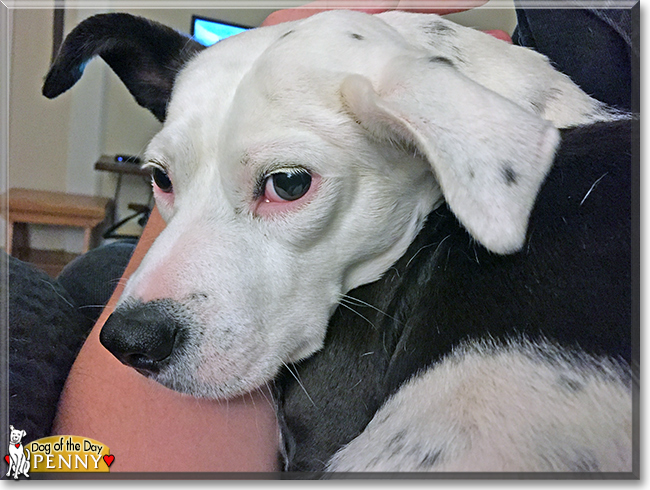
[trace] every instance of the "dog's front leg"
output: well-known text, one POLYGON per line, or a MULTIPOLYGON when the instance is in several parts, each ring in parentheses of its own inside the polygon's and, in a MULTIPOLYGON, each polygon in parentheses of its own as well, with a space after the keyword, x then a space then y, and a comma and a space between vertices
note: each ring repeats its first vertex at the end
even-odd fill
POLYGON ((550 471, 597 472, 629 472, 632 468, 632 402, 629 378, 616 364, 583 355, 577 363, 555 346, 524 344, 504 347, 491 346, 487 344, 465 347, 431 369, 409 381, 380 409, 363 433, 335 454, 329 465, 330 471, 425 471, 467 472, 472 471, 525 472, 550 471))
POLYGON ((20 472, 21 463, 20 459, 20 455, 16 455, 15 458, 16 459, 12 458, 13 466, 14 470, 14 474, 13 478, 18 480, 18 476, 20 472))

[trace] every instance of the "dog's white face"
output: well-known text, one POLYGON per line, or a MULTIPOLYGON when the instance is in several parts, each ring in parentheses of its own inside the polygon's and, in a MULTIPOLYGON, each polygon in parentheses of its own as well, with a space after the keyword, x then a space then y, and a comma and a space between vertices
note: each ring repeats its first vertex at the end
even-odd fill
POLYGON ((12 428, 10 431, 10 445, 13 445, 21 443, 22 439, 26 434, 27 433, 23 430, 17 430, 12 428))
MULTIPOLYGON (((315 352, 322 344, 328 321, 342 294, 359 285, 375 280, 403 254, 433 205, 441 195, 427 162, 386 144, 374 144, 346 110, 340 92, 341 81, 360 61, 349 59, 347 66, 328 65, 318 58, 306 57, 296 67, 288 56, 294 43, 305 42, 296 31, 271 45, 263 57, 240 56, 267 47, 267 33, 259 31, 225 41, 201 54, 179 77, 164 129, 152 140, 146 159, 167 172, 174 186, 170 194, 155 188, 156 202, 168 225, 128 284, 121 301, 171 298, 183 304, 191 316, 188 342, 195 346, 182 360, 157 376, 165 384, 167 376, 184 379, 173 384, 203 395, 226 395, 252 389, 270 379, 283 364, 298 360, 315 352), (273 184, 282 192, 282 181, 293 175, 306 181, 304 195, 294 200, 281 199, 273 184)), ((319 38, 319 31, 307 31, 307 37, 319 38)))
POLYGON ((552 162, 559 135, 554 126, 564 124, 563 118, 595 118, 600 107, 554 70, 539 56, 475 32, 453 27, 436 17, 404 14, 376 16, 347 12, 330 12, 292 23, 251 31, 223 41, 199 54, 178 76, 163 128, 150 144, 145 157, 154 169, 156 203, 167 225, 127 285, 117 311, 155 300, 169 304, 183 326, 182 343, 153 377, 172 388, 201 396, 222 397, 248 391, 269 381, 283 364, 310 356, 322 346, 329 318, 342 296, 352 288, 378 279, 406 250, 429 212, 444 199, 473 237, 498 254, 516 251, 523 244, 528 216, 538 190, 552 162), (425 23, 440 42, 422 46, 404 35, 409 26, 419 26, 423 36, 425 23), (573 89, 579 94, 572 115, 554 116, 568 101, 575 99, 573 89), (526 72, 530 65, 541 71, 536 79, 510 74, 514 71, 526 72), (469 50, 473 36, 480 36, 480 46, 469 50), (477 65, 485 50, 492 57, 477 65), (520 64, 504 75, 508 63, 520 64))

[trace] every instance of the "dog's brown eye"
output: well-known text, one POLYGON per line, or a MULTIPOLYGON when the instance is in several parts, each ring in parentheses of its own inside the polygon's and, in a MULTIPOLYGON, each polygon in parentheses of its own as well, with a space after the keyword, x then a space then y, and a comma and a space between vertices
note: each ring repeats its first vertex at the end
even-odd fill
POLYGON ((168 193, 172 192, 173 186, 171 181, 167 173, 158 167, 154 167, 152 174, 153 180, 156 186, 160 188, 163 192, 168 193))
POLYGON ((267 181, 265 194, 269 200, 295 201, 305 195, 311 186, 312 177, 306 170, 298 170, 296 171, 278 172, 271 175, 267 181))

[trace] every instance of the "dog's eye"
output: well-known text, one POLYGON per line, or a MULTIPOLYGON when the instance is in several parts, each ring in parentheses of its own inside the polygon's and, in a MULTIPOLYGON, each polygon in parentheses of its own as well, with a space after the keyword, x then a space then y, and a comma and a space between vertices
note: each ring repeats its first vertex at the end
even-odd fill
POLYGON ((161 169, 157 167, 153 167, 152 177, 155 185, 159 187, 163 192, 168 193, 172 193, 173 187, 171 180, 166 172, 161 169))
POLYGON ((305 170, 301 169, 300 170, 282 171, 271 174, 267 179, 265 186, 265 199, 276 202, 281 201, 294 201, 304 196, 310 188, 312 180, 312 175, 305 170))

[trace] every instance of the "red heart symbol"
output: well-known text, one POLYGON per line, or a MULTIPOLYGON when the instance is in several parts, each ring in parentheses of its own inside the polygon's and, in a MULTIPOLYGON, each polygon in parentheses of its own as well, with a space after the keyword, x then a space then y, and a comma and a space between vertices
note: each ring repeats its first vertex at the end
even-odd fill
POLYGON ((7 464, 11 464, 10 461, 10 456, 8 455, 6 455, 5 458, 4 458, 7 463, 7 464))
POLYGON ((14 445, 16 446, 14 447, 19 448, 20 447, 20 443, 14 445))
POLYGON ((104 454, 103 459, 109 468, 112 464, 115 458, 114 455, 105 455, 104 454))

